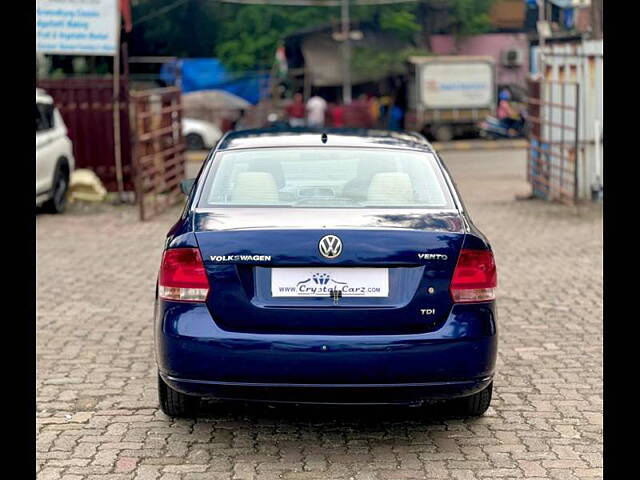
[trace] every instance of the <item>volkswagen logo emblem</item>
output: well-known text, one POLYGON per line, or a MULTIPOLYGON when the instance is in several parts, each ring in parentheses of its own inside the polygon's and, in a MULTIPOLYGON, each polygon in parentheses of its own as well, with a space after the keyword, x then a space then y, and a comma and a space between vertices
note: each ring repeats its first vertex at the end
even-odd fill
POLYGON ((332 259, 337 257, 341 254, 342 250, 342 242, 338 236, 332 235, 326 235, 320 239, 318 247, 320 252, 325 258, 332 259))

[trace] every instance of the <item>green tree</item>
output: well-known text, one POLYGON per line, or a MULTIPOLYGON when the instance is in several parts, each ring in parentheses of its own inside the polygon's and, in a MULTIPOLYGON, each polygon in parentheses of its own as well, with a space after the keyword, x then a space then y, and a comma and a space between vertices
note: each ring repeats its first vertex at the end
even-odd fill
POLYGON ((353 70, 373 76, 378 75, 380 79, 390 74, 403 74, 406 70, 406 62, 410 56, 427 56, 432 54, 428 51, 414 47, 408 47, 398 51, 382 50, 378 50, 370 48, 356 47, 354 50, 351 64, 353 70))
MULTIPOLYGON (((258 68, 268 69, 272 66, 276 46, 288 35, 303 29, 330 24, 339 25, 340 17, 340 9, 333 7, 292 7, 260 5, 243 5, 225 4, 219 6, 221 36, 214 53, 232 70, 246 70, 258 68)), ((370 22, 382 30, 392 32, 409 41, 421 30, 416 18, 417 4, 410 3, 392 6, 353 6, 352 17, 355 21, 370 22)))
MULTIPOLYGON (((314 7, 226 4, 215 0, 189 0, 170 9, 166 9, 175 5, 175 0, 137 0, 133 4, 134 29, 131 36, 130 49, 131 55, 168 55, 184 57, 219 57, 229 69, 239 71, 271 68, 277 46, 287 35, 300 30, 329 24, 340 25, 340 9, 335 7, 314 7), (149 19, 138 24, 139 19, 149 19)), ((418 2, 395 5, 381 5, 353 6, 352 17, 356 22, 367 22, 383 31, 392 32, 404 40, 412 41, 421 29, 417 18, 418 2)))
POLYGON ((226 4, 220 6, 221 20, 220 38, 214 53, 227 67, 234 70, 269 69, 273 63, 275 50, 284 37, 298 30, 325 23, 330 21, 330 10, 336 10, 323 7, 291 7, 260 5, 242 5, 226 4))
POLYGON ((408 40, 413 38, 413 36, 421 31, 421 27, 417 21, 416 13, 406 10, 395 11, 390 12, 389 15, 383 16, 380 20, 380 26, 383 31, 393 32, 408 40))
POLYGON ((213 55, 218 37, 218 32, 220 25, 219 15, 215 7, 217 3, 212 1, 192 0, 177 4, 175 0, 139 0, 132 3, 132 13, 134 26, 129 38, 130 55, 151 55, 189 57, 209 57, 213 55))
POLYGON ((458 38, 470 35, 485 33, 492 29, 489 12, 494 0, 452 0, 451 14, 454 20, 455 28, 454 32, 458 38))

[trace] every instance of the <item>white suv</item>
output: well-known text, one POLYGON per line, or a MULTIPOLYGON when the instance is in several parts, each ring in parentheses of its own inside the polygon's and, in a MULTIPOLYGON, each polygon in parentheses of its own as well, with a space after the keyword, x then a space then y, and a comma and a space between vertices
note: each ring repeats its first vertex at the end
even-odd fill
POLYGON ((60 213, 64 210, 66 203, 66 195, 69 185, 70 175, 74 168, 74 161, 72 143, 67 134, 67 129, 59 112, 55 107, 52 99, 44 90, 36 88, 36 206, 42 206, 48 211, 55 213, 60 213))

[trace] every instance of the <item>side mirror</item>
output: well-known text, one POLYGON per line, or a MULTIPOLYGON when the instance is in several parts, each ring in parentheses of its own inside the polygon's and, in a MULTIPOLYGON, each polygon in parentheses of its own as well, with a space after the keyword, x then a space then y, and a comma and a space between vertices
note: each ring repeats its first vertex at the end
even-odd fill
POLYGON ((185 179, 180 182, 180 186, 181 190, 184 195, 189 195, 190 192, 196 179, 194 178, 190 178, 192 179, 185 179))

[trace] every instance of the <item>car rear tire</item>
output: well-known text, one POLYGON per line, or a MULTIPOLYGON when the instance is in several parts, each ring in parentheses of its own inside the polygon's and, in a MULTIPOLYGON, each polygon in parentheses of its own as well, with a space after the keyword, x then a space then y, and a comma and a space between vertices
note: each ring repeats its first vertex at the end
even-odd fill
POLYGON ((473 395, 454 400, 452 407, 454 407, 454 413, 458 414, 465 417, 472 417, 484 415, 490 404, 492 396, 492 391, 493 381, 487 387, 473 395))
POLYGON ((448 125, 440 125, 436 127, 434 134, 436 141, 441 142, 448 142, 453 139, 454 133, 452 127, 448 125))
POLYGON ((54 178, 51 197, 43 206, 45 211, 56 214, 63 213, 66 207, 67 199, 67 193, 69 185, 69 176, 68 167, 63 162, 56 168, 56 172, 54 178))
POLYGON ((174 390, 166 384, 158 373, 158 393, 161 410, 167 415, 171 417, 193 417, 197 415, 200 403, 200 398, 196 396, 190 396, 174 390))
POLYGON ((202 150, 206 149, 203 137, 200 135, 195 133, 191 133, 186 135, 186 146, 188 150, 202 150))

